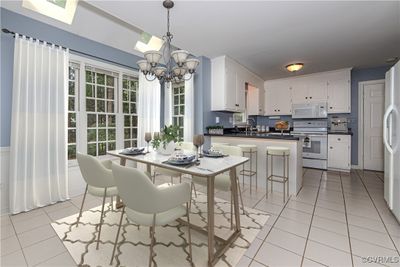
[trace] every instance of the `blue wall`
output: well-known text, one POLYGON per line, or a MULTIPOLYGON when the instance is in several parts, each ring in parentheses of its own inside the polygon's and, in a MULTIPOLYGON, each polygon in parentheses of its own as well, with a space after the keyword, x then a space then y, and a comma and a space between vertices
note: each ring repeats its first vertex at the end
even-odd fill
MULTIPOLYGON (((80 52, 85 53, 111 61, 136 69, 136 62, 141 58, 137 56, 111 47, 79 36, 49 25, 10 11, 1 7, 1 27, 22 34, 61 45, 80 52)), ((12 96, 13 62, 14 38, 9 34, 1 33, 1 89, 0 93, 1 97, 1 112, 0 123, 1 127, 0 138, 0 147, 6 147, 10 145, 11 109, 12 96)))

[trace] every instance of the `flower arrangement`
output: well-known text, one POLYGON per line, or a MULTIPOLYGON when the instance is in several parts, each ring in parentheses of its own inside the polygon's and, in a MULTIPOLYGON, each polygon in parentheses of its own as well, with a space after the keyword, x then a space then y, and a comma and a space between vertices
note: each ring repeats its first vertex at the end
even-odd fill
POLYGON ((153 148, 157 149, 160 148, 161 144, 162 144, 163 148, 166 149, 167 145, 171 142, 175 143, 183 141, 179 134, 179 130, 180 130, 179 126, 175 125, 166 126, 166 124, 159 135, 155 133, 153 138, 152 143, 153 148))

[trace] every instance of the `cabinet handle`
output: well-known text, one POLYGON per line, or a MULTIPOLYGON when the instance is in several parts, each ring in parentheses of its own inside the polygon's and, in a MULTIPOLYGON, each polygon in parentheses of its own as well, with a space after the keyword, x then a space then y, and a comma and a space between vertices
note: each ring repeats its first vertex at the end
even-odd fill
POLYGON ((312 99, 312 97, 308 97, 311 99, 312 99))
POLYGON ((305 99, 308 99, 308 97, 305 97, 305 99))
POLYGON ((341 138, 336 139, 339 141, 341 141, 341 138))
POLYGON ((239 104, 235 104, 235 106, 239 106, 239 104))
POLYGON ((331 109, 333 109, 333 107, 328 107, 331 109))
POLYGON ((330 149, 333 149, 332 145, 331 147, 330 145, 330 149))
POLYGON ((278 111, 279 112, 280 112, 279 108, 278 111))

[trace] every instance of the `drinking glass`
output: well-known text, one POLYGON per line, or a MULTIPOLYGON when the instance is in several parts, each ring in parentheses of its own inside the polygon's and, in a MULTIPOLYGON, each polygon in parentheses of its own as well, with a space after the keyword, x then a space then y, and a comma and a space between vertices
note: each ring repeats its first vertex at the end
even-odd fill
POLYGON ((204 140, 204 135, 199 135, 200 143, 200 158, 204 157, 203 156, 203 152, 202 154, 203 150, 204 140))
POLYGON ((146 132, 145 135, 145 140, 147 144, 147 153, 149 153, 149 143, 152 139, 151 132, 146 132))
POLYGON ((199 154, 199 148, 201 145, 201 139, 200 135, 194 135, 193 138, 193 144, 196 148, 196 159, 198 162, 199 154))

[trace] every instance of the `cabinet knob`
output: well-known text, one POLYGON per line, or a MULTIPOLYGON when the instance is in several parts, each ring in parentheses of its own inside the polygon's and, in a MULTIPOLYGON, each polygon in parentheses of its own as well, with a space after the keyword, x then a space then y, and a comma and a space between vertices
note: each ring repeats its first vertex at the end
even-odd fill
POLYGON ((336 139, 339 141, 341 141, 341 138, 336 139))
POLYGON ((280 112, 279 108, 278 111, 279 112, 280 112))
POLYGON ((330 149, 333 149, 332 145, 331 147, 330 145, 330 149))
POLYGON ((305 99, 308 99, 308 97, 305 97, 305 99))
POLYGON ((312 97, 308 97, 311 99, 312 99, 312 97))
POLYGON ((328 107, 331 109, 333 109, 333 107, 328 107))
POLYGON ((239 104, 235 104, 235 106, 239 106, 239 104))

